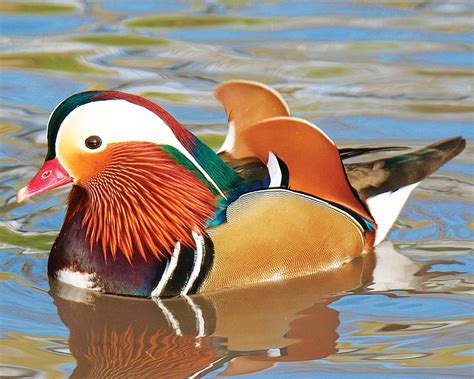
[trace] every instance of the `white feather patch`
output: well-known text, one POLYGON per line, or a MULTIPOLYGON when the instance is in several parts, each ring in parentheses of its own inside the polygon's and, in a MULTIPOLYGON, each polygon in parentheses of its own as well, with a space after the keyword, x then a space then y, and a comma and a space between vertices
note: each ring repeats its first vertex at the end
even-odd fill
POLYGON ((224 141, 221 147, 219 148, 218 153, 225 152, 231 152, 233 149, 235 144, 236 134, 235 126, 233 121, 229 121, 228 126, 228 130, 224 141))
POLYGON ((270 181, 269 188, 277 188, 281 187, 282 178, 282 174, 281 170, 280 165, 276 156, 271 152, 269 152, 268 157, 267 166, 270 177, 270 181))
POLYGON ((412 191, 420 182, 418 182, 413 184, 403 187, 393 192, 386 192, 367 199, 367 205, 378 226, 375 242, 376 245, 383 241, 391 228, 412 191))
POLYGON ((56 277, 57 280, 62 282, 76 287, 98 291, 102 289, 94 283, 95 274, 86 273, 82 272, 74 271, 66 269, 62 269, 57 272, 56 277))

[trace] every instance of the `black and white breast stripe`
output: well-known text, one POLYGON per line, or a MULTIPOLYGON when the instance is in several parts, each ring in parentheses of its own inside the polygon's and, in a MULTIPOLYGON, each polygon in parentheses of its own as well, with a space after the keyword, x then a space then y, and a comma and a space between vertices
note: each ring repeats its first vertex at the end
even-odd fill
POLYGON ((206 238, 194 232, 192 234, 196 246, 195 250, 182 246, 180 242, 176 243, 175 248, 171 257, 168 261, 158 284, 150 295, 153 297, 168 297, 182 295, 186 295, 196 293, 206 276, 212 266, 213 258, 213 248, 212 243, 209 238, 206 238))
POLYGON ((287 165, 279 158, 271 152, 269 152, 268 160, 267 165, 268 172, 269 174, 270 182, 268 186, 270 188, 288 188, 289 180, 289 171, 287 165))

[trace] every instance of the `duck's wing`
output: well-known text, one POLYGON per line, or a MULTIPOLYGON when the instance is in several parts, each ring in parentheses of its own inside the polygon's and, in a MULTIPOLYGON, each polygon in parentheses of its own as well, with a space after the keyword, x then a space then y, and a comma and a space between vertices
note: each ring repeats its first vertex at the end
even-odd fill
POLYGON ((457 155, 464 149, 466 142, 463 137, 454 137, 440 141, 418 150, 397 156, 362 163, 346 164, 345 168, 350 183, 361 199, 365 200, 378 226, 377 236, 375 245, 383 240, 396 219, 412 190, 426 177, 437 170, 444 164, 457 155))
POLYGON ((348 182, 339 153, 333 142, 317 127, 304 120, 288 117, 275 117, 252 124, 242 131, 241 139, 248 148, 248 156, 239 160, 230 158, 226 161, 251 184, 257 182, 261 186, 245 187, 235 196, 229 197, 223 211, 207 231, 214 245, 214 267, 201 286, 202 291, 214 290, 293 278, 339 267, 361 255, 364 250, 371 249, 376 226, 369 211, 353 191, 348 182))
POLYGON ((391 151, 404 150, 409 149, 408 147, 396 146, 390 146, 386 147, 374 147, 352 148, 338 148, 342 160, 352 158, 358 156, 376 153, 381 152, 391 151))
POLYGON ((338 205, 372 223, 373 219, 365 205, 358 197, 348 182, 338 150, 332 141, 316 126, 302 119, 290 117, 275 117, 255 123, 242 131, 241 138, 249 150, 248 154, 266 164, 270 178, 269 187, 286 187, 292 190, 310 195, 338 205))
POLYGON ((231 203, 226 210, 226 222, 207 230, 214 247, 213 265, 203 282, 200 291, 213 291, 229 287, 233 288, 267 282, 276 282, 335 269, 354 259, 362 254, 367 241, 366 232, 359 221, 340 208, 311 196, 282 188, 269 188, 246 193, 231 203))
POLYGON ((214 93, 216 98, 223 106, 228 118, 228 131, 224 142, 218 153, 230 153, 233 158, 240 158, 248 155, 248 150, 241 138, 241 134, 246 128, 255 123, 271 117, 284 116, 290 116, 290 111, 288 105, 278 92, 267 86, 261 83, 251 81, 237 80, 221 83, 215 88, 214 93))
MULTIPOLYGON (((269 118, 283 116, 290 116, 290 110, 288 105, 281 95, 273 89, 261 83, 253 81, 237 80, 233 80, 222 83, 215 88, 214 93, 216 99, 220 101, 227 115, 228 121, 228 131, 224 142, 218 153, 234 159, 248 155, 248 149, 241 137, 241 132, 251 125, 255 123, 269 118)), ((393 146, 391 147, 340 148, 339 151, 342 159, 346 159, 362 155, 384 151, 389 151, 407 149, 406 147, 393 146)))

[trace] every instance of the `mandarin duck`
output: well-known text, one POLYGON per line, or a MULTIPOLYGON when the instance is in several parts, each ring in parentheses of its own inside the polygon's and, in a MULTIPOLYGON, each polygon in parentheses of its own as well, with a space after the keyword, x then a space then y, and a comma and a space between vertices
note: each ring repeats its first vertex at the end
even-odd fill
POLYGON ((401 147, 346 149, 338 149, 323 131, 309 122, 291 115, 287 104, 277 92, 262 84, 248 81, 231 81, 219 85, 214 92, 229 117, 228 132, 222 147, 216 153, 185 128, 167 111, 145 98, 117 91, 91 91, 75 94, 58 105, 51 115, 47 127, 48 150, 44 164, 28 185, 18 192, 17 201, 72 183, 64 223, 49 255, 48 272, 51 277, 71 285, 112 294, 146 297, 171 297, 285 280, 335 269, 371 250, 384 239, 414 187, 424 178, 464 149, 465 140, 460 137, 446 139, 416 151, 368 162, 343 164, 346 158, 401 147))

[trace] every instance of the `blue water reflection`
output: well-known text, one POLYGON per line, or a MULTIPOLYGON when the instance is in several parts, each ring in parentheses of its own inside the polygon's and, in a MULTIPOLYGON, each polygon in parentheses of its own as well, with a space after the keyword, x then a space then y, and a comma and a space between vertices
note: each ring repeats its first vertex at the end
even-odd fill
MULTIPOLYGON (((426 32, 414 29, 380 28, 348 27, 342 25, 335 27, 312 27, 301 29, 293 29, 268 31, 267 29, 261 30, 246 30, 201 28, 197 33, 193 30, 175 30, 167 33, 168 38, 192 41, 214 41, 218 42, 227 41, 245 40, 274 41, 348 41, 410 41, 443 42, 470 43, 474 43, 474 35, 471 33, 446 33, 426 32)), ((278 24, 278 20, 273 23, 278 24)))
POLYGON ((60 17, 45 15, 35 15, 31 16, 21 15, 1 15, 0 27, 1 33, 6 36, 17 37, 37 37, 57 34, 58 35, 73 31, 74 29, 94 24, 97 21, 93 18, 82 15, 66 15, 62 14, 60 17))

